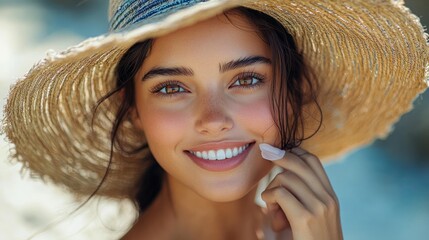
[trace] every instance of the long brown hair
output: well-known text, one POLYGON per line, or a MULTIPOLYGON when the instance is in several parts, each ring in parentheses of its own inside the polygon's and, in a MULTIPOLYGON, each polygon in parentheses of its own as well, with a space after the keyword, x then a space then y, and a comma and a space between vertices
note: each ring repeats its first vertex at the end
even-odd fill
MULTIPOLYGON (((310 68, 305 63, 302 54, 298 52, 296 45, 292 36, 280 23, 273 18, 261 12, 243 7, 238 7, 224 13, 227 18, 231 14, 237 14, 245 17, 255 28, 261 37, 271 49, 273 68, 273 82, 271 90, 271 104, 273 116, 280 138, 280 148, 285 149, 290 149, 299 145, 304 140, 315 134, 318 130, 322 122, 322 113, 317 101, 317 82, 310 68), (316 105, 318 117, 313 117, 318 123, 316 129, 306 136, 304 129, 303 106, 311 103, 316 105)), ((122 92, 124 96, 121 104, 116 114, 116 118, 111 133, 111 141, 112 149, 115 144, 121 145, 116 140, 118 128, 129 112, 130 108, 134 106, 135 102, 134 78, 149 52, 154 40, 150 39, 135 44, 125 53, 117 65, 116 72, 117 81, 116 88, 99 100, 98 105, 115 93, 122 92)), ((141 161, 148 161, 152 163, 143 174, 141 178, 138 191, 135 197, 136 203, 140 212, 146 210, 160 191, 163 181, 164 171, 157 163, 154 157, 150 154, 141 161)), ((142 151, 147 148, 147 142, 134 152, 142 151)))

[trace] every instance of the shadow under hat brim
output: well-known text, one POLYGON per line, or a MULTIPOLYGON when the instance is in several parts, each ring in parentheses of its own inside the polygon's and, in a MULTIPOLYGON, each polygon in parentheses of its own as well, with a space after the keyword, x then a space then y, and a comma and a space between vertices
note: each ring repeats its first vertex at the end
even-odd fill
MULTIPOLYGON (((60 53, 51 54, 31 69, 27 75, 12 87, 5 109, 4 132, 13 144, 12 155, 34 174, 64 185, 74 192, 87 195, 93 193, 106 171, 110 153, 110 134, 119 100, 118 96, 114 96, 100 105, 92 125, 94 107, 100 98, 114 88, 116 83, 114 72, 116 64, 128 48, 137 42, 160 36, 219 14, 228 9, 238 6, 244 6, 264 12, 277 19, 293 36, 300 52, 317 77, 319 88, 318 100, 323 111, 323 123, 318 133, 303 143, 303 147, 318 156, 325 162, 349 151, 370 143, 375 139, 386 136, 400 116, 412 109, 412 101, 428 87, 426 70, 428 64, 429 52, 423 29, 416 17, 397 1, 362 1, 349 2, 337 1, 216 1, 204 2, 172 14, 159 16, 159 21, 141 24, 85 41, 60 53)), ((128 155, 116 150, 108 177, 98 194, 117 197, 134 195, 139 177, 149 164, 140 161, 148 152, 146 151, 138 155, 128 155)), ((128 120, 121 126, 119 138, 127 142, 126 149, 134 149, 145 142, 144 136, 133 128, 128 120)), ((316 125, 308 124, 309 131, 316 125)), ((311 113, 307 120, 311 123, 311 113)))

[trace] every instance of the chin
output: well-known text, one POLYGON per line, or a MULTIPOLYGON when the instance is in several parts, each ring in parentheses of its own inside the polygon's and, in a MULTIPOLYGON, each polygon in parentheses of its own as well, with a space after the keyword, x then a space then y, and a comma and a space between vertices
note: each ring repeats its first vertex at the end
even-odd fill
POLYGON ((234 179, 224 179, 224 181, 219 180, 211 182, 207 182, 203 184, 199 184, 199 186, 195 186, 194 190, 201 196, 206 199, 210 200, 214 202, 224 203, 236 201, 246 197, 254 198, 254 195, 261 179, 268 174, 271 168, 267 168, 267 170, 261 173, 252 176, 242 176, 238 178, 234 179), (249 196, 250 193, 253 196, 249 196))
POLYGON ((240 187, 239 186, 235 187, 230 186, 228 187, 223 187, 215 189, 211 188, 207 188, 199 193, 199 195, 205 198, 214 202, 223 203, 233 202, 241 199, 249 195, 249 194, 253 194, 257 186, 257 182, 254 186, 240 187))

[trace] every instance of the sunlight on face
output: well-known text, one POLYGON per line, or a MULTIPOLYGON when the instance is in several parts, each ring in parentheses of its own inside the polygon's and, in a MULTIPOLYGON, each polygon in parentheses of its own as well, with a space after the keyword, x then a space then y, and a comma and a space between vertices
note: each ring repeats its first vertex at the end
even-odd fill
POLYGON ((168 174, 169 182, 176 184, 214 201, 231 201, 242 197, 255 187, 260 179, 268 173, 272 166, 270 162, 262 159, 258 145, 263 140, 273 142, 275 137, 273 133, 263 135, 273 124, 270 108, 270 86, 272 79, 271 53, 269 48, 258 35, 250 23, 242 17, 230 15, 231 23, 223 14, 156 39, 148 56, 135 79, 136 99, 136 116, 133 120, 134 124, 145 133, 150 149, 159 163, 168 174), (220 165, 204 158, 227 158, 226 160, 216 160, 220 165))

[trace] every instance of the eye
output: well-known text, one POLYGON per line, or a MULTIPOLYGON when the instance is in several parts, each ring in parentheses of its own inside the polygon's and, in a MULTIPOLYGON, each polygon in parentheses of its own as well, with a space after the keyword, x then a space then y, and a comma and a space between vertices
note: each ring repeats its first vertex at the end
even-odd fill
POLYGON ((184 90, 181 86, 177 85, 170 85, 163 87, 158 91, 165 94, 172 94, 180 92, 184 92, 184 90))
POLYGON ((172 95, 182 93, 188 91, 183 87, 182 87, 180 83, 175 81, 167 81, 169 82, 165 82, 161 83, 153 88, 151 91, 153 93, 163 95, 172 95))
POLYGON ((240 74, 232 85, 232 87, 237 87, 250 88, 258 86, 261 84, 262 84, 264 78, 263 76, 256 73, 250 72, 252 73, 244 73, 240 74))

